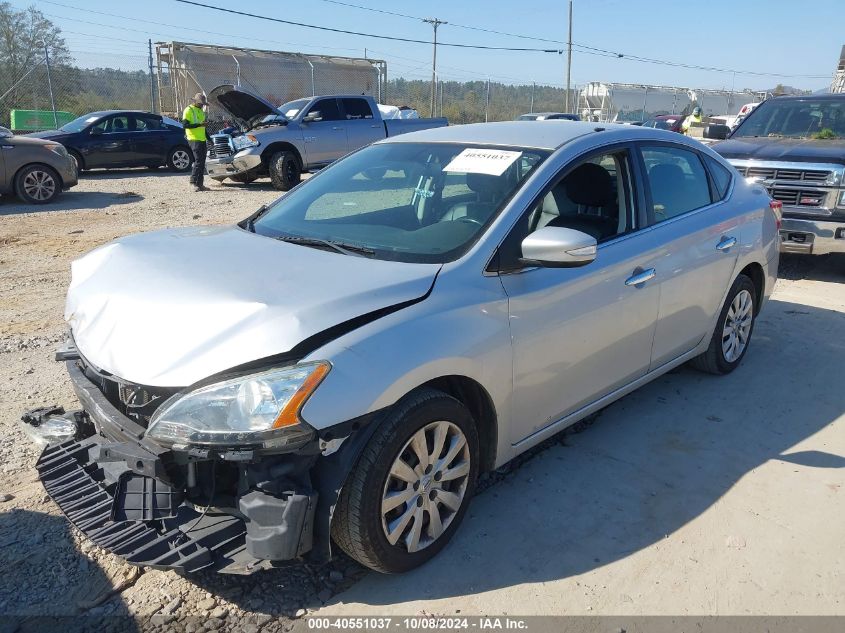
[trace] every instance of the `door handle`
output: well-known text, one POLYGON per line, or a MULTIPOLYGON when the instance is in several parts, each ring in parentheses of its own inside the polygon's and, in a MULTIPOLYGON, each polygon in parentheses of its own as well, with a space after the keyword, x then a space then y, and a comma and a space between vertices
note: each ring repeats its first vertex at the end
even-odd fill
POLYGON ((339 131, 344 129, 342 127, 334 126, 336 127, 332 127, 332 130, 339 131))
POLYGON ((731 248, 736 245, 737 241, 735 237, 723 237, 717 245, 716 249, 720 251, 727 251, 731 248))
POLYGON ((636 272, 624 282, 626 286, 639 286, 652 279, 656 276, 656 270, 652 268, 636 272))

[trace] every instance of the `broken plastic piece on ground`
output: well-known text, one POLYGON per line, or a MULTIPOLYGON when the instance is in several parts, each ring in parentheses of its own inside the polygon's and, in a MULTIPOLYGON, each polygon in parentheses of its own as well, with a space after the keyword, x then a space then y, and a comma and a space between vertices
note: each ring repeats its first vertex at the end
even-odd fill
POLYGON ((33 442, 40 446, 65 442, 75 438, 80 431, 79 416, 78 412, 65 413, 64 409, 59 406, 52 406, 32 410, 25 413, 21 418, 24 423, 24 430, 33 442))

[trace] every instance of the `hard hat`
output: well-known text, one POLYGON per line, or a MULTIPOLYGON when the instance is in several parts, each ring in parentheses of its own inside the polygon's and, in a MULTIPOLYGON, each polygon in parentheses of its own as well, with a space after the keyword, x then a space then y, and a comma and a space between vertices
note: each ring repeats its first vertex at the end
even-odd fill
POLYGON ((692 113, 695 115, 700 115, 701 113, 701 108, 698 106, 694 107, 694 108, 692 113))
POLYGON ((196 103, 205 104, 207 103, 207 99, 205 95, 201 92, 199 92, 194 95, 194 97, 193 101, 196 103))

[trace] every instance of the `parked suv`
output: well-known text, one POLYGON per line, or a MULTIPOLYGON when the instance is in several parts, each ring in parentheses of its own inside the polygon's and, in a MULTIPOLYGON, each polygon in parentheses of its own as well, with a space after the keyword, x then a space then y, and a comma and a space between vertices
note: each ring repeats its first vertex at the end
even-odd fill
MULTIPOLYGON (((90 539, 135 564, 191 571, 205 567, 246 574, 302 555, 325 560, 333 543, 365 565, 385 573, 417 567, 440 551, 460 526, 480 473, 502 466, 517 455, 685 361, 714 374, 731 373, 747 354, 756 318, 774 286, 778 261, 776 215, 764 190, 738 177, 722 158, 698 142, 666 131, 589 123, 505 122, 432 129, 377 142, 332 165, 236 226, 180 228, 121 238, 74 261, 65 314, 73 338, 61 353, 82 408, 54 423, 77 425, 77 438, 48 446, 37 463, 40 479, 61 509, 90 539)), ((62 414, 43 410, 27 417, 36 428, 62 414)))
POLYGON ((64 147, 58 143, 15 135, 8 129, 0 127, 0 194, 15 194, 24 202, 35 204, 43 204, 53 201, 61 191, 77 185, 77 170, 74 162, 64 147))

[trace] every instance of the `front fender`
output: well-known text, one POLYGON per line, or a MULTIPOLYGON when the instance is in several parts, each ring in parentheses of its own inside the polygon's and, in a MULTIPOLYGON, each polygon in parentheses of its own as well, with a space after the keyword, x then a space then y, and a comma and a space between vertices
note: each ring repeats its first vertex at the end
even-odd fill
MULTIPOLYGON (((497 276, 478 276, 474 281, 459 280, 459 271, 453 270, 451 274, 441 274, 427 299, 379 319, 330 342, 309 355, 304 361, 319 359, 331 361, 332 369, 302 410, 303 419, 318 430, 323 430, 353 418, 370 414, 391 406, 407 393, 436 378, 458 375, 473 379, 487 389, 498 415, 499 438, 509 438, 508 433, 501 430, 509 419, 512 384, 512 355, 506 295, 497 276)), ((510 453, 510 446, 497 446, 497 461, 510 453)))

